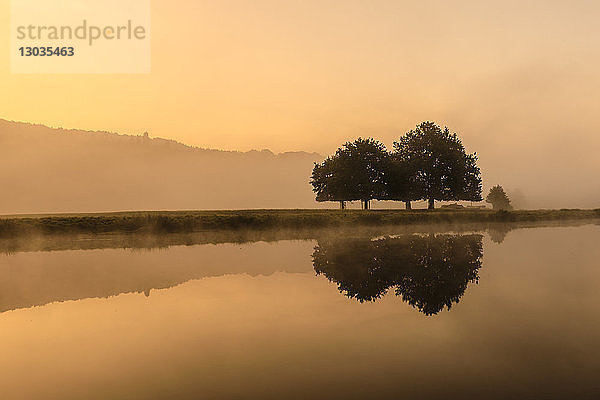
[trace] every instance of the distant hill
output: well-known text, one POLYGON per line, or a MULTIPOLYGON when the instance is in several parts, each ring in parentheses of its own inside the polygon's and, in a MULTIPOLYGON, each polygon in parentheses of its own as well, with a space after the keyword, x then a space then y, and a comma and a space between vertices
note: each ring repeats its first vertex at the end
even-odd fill
POLYGON ((323 158, 317 153, 295 152, 275 154, 268 150, 244 152, 223 151, 190 147, 175 141, 143 136, 120 135, 115 133, 57 129, 37 125, 0 120, 0 214, 25 213, 80 212, 135 210, 236 209, 261 208, 312 208, 317 206, 309 182, 313 163, 323 158))

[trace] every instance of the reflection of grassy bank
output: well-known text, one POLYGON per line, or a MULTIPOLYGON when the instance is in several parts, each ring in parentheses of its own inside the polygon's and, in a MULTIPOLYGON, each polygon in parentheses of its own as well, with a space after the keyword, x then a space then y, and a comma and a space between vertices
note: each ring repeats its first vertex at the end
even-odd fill
POLYGON ((82 233, 107 233, 111 232, 134 233, 184 233, 219 230, 276 229, 304 229, 336 227, 376 226, 428 224, 446 224, 553 221, 600 218, 600 209, 592 210, 523 210, 507 212, 496 212, 488 210, 437 210, 433 211, 419 210, 410 211, 398 210, 345 210, 263 210, 164 212, 134 212, 95 214, 78 214, 4 217, 0 219, 0 236, 5 237, 27 234, 82 233))
POLYGON ((38 251, 105 249, 110 248, 151 249, 167 248, 173 246, 186 246, 206 244, 268 242, 274 242, 284 240, 320 240, 337 237, 352 238, 369 238, 407 234, 427 234, 445 232, 462 233, 487 232, 493 242, 501 243, 509 232, 516 229, 550 227, 572 227, 588 225, 600 225, 600 218, 584 219, 506 222, 491 221, 487 222, 465 222, 359 226, 344 225, 335 227, 277 228, 253 229, 249 228, 237 229, 217 229, 192 232, 116 232, 96 233, 66 232, 43 234, 36 233, 7 235, 0 236, 0 254, 6 253, 38 251))

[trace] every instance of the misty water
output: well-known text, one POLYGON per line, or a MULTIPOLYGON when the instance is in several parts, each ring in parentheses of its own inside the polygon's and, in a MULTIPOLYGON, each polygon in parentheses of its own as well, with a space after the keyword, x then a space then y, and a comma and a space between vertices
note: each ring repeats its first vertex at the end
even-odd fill
POLYGON ((226 236, 210 243, 179 237, 150 240, 107 236, 0 243, 0 392, 5 399, 229 399, 499 398, 589 399, 600 397, 600 261, 600 226, 596 221, 574 225, 514 229, 510 227, 429 230, 410 232, 322 232, 317 235, 286 235, 229 240, 226 236))

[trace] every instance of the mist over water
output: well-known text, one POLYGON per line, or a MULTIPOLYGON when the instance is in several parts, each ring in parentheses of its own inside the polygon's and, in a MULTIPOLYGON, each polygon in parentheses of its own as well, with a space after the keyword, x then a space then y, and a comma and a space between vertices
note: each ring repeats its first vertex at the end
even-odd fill
POLYGON ((0 297, 0 367, 4 371, 0 383, 5 397, 18 399, 47 399, 103 398, 126 399, 167 398, 366 398, 376 391, 380 399, 407 396, 414 399, 455 398, 475 395, 493 399, 534 396, 551 399, 594 398, 600 332, 597 259, 600 231, 596 221, 581 221, 571 226, 534 227, 525 229, 503 224, 491 228, 445 229, 436 226, 341 232, 330 229, 301 234, 281 231, 273 234, 220 236, 164 235, 160 240, 129 235, 87 235, 61 243, 60 237, 39 238, 29 244, 2 243, 0 297), (36 385, 25 384, 34 378, 36 385))

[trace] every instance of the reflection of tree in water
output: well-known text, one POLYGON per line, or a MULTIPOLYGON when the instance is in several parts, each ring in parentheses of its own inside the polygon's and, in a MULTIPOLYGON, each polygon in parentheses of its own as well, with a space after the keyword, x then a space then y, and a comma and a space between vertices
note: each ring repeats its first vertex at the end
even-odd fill
POLYGON ((349 239, 347 240, 337 240, 333 242, 319 242, 313 254, 313 264, 317 274, 323 274, 331 281, 337 282, 340 291, 345 293, 348 297, 355 298, 360 301, 372 301, 379 298, 385 294, 390 286, 390 282, 395 279, 396 271, 380 263, 376 255, 377 249, 373 242, 367 239, 349 239))
POLYGON ((498 225, 495 225, 488 228, 488 233, 491 241, 495 243, 500 244, 504 241, 508 233, 513 229, 510 225, 506 224, 502 224, 498 225))
POLYGON ((410 250, 412 255, 411 266, 406 273, 401 276, 397 283, 396 294, 401 295, 402 299, 418 309, 427 315, 436 314, 446 306, 449 310, 453 303, 458 303, 465 291, 469 282, 478 282, 478 271, 481 267, 482 249, 482 235, 444 235, 442 236, 432 236, 411 240, 410 250))
POLYGON ((366 239, 348 239, 320 240, 313 254, 313 263, 316 273, 325 275, 329 280, 337 283, 339 290, 347 296, 362 301, 373 301, 383 296, 388 290, 393 288, 398 296, 427 315, 437 314, 446 307, 450 309, 454 303, 458 303, 469 283, 478 281, 478 272, 483 254, 481 235, 453 235, 446 234, 429 236, 409 235, 374 240, 366 239))

